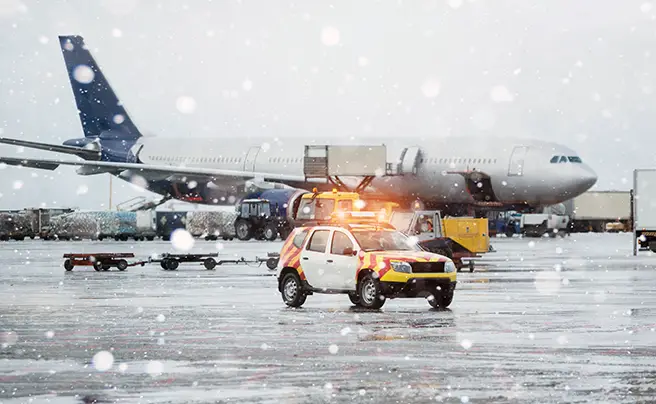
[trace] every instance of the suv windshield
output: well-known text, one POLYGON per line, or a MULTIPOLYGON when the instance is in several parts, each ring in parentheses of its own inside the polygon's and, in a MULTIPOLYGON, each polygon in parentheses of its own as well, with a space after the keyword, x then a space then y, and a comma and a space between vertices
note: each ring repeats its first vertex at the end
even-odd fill
POLYGON ((396 250, 411 251, 418 251, 419 249, 416 243, 406 236, 398 231, 380 230, 375 231, 369 230, 355 230, 351 232, 364 252, 365 251, 381 251, 388 250, 392 251, 396 250))

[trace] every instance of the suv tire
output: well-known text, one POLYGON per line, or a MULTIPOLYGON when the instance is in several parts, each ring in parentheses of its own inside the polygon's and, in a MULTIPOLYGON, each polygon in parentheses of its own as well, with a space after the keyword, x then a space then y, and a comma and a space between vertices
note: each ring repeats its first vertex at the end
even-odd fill
POLYGON ((286 305, 292 307, 299 307, 303 305, 307 297, 304 291, 300 278, 297 273, 291 273, 291 272, 284 275, 280 283, 281 296, 286 305))
POLYGON ((379 280, 373 277, 370 272, 362 277, 358 283, 358 295, 360 299, 360 305, 365 308, 370 309, 380 309, 384 304, 386 300, 386 297, 382 295, 379 280))

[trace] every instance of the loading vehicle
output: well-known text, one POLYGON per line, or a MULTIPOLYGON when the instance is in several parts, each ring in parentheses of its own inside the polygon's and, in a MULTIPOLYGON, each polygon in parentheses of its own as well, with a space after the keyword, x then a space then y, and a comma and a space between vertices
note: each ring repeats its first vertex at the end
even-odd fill
POLYGON ((138 261, 130 263, 125 258, 134 258, 134 253, 68 253, 63 255, 65 260, 63 265, 66 271, 72 271, 75 266, 92 266, 95 271, 108 271, 112 267, 116 267, 120 271, 124 271, 129 267, 139 265, 144 266, 147 261, 138 261))
POLYGON ((416 237, 420 246, 427 251, 446 256, 453 260, 459 271, 464 267, 463 258, 467 258, 470 272, 474 271, 474 262, 472 258, 480 257, 480 254, 491 252, 487 218, 455 217, 442 218, 440 211, 436 210, 418 210, 409 212, 394 211, 389 220, 393 226, 407 236, 416 237))
POLYGON ((285 241, 281 251, 277 274, 279 291, 285 304, 291 307, 301 307, 309 295, 316 293, 336 293, 347 294, 354 305, 369 309, 380 309, 387 299, 425 297, 433 308, 446 308, 451 304, 456 286, 456 267, 452 260, 445 256, 428 252, 419 247, 413 239, 396 230, 388 223, 373 223, 369 221, 340 221, 333 220, 308 223, 302 227, 295 228, 285 241))
POLYGON ((238 239, 245 241, 252 238, 273 241, 279 237, 284 240, 294 228, 315 220, 329 220, 332 214, 339 210, 344 211, 350 211, 357 208, 360 198, 357 192, 339 192, 335 189, 331 192, 319 192, 315 189, 311 192, 284 188, 267 190, 250 194, 248 198, 241 201, 236 207, 238 215, 235 221, 235 232, 238 239))

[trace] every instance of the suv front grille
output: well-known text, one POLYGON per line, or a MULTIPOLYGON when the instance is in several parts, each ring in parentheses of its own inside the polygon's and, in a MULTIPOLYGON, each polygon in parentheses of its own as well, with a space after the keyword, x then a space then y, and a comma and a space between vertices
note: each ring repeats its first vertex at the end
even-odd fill
POLYGON ((444 273, 444 269, 445 263, 443 262, 415 262, 411 264, 413 274, 414 273, 444 273))

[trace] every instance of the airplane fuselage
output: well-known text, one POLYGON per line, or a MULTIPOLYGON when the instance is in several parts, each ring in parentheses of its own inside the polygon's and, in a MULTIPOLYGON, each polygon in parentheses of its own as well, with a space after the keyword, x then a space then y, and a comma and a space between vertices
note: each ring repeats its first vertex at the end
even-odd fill
MULTIPOLYGON (((241 138, 189 138, 185 139, 141 138, 131 148, 131 159, 147 165, 164 165, 174 167, 197 167, 294 175, 303 176, 305 144, 347 144, 386 145, 388 163, 399 164, 403 149, 417 146, 420 151, 415 174, 376 177, 368 190, 386 195, 395 200, 420 200, 432 204, 465 204, 500 208, 548 205, 562 202, 587 190, 597 180, 594 172, 583 162, 550 163, 554 156, 578 157, 574 151, 558 144, 525 139, 448 137, 432 139, 372 139, 320 141, 309 142, 303 139, 241 138), (477 178, 473 172, 481 172, 477 178)), ((244 181, 240 179, 211 182, 185 178, 177 183, 164 174, 159 177, 146 176, 149 189, 160 194, 171 193, 175 198, 210 204, 223 204, 232 203, 245 193, 244 181)), ((281 181, 287 185, 310 189, 318 184, 281 181)), ((128 178, 134 182, 131 172, 128 178)))

